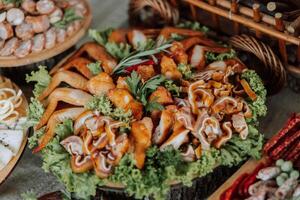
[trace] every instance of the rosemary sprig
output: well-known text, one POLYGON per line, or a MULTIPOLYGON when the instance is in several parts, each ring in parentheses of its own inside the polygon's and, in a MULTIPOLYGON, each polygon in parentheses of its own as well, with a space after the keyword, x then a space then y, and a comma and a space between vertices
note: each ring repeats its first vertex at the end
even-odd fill
POLYGON ((118 65, 114 68, 113 73, 114 74, 116 75, 124 73, 127 67, 145 62, 149 60, 147 57, 150 56, 154 55, 163 51, 167 51, 165 50, 173 45, 170 44, 165 44, 163 45, 158 47, 154 47, 148 50, 144 51, 137 51, 133 52, 126 57, 121 60, 118 65))

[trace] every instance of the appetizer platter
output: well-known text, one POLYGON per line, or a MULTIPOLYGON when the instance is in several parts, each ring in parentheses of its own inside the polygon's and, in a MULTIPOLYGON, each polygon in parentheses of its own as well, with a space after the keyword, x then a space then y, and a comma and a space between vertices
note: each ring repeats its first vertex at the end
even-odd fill
POLYGON ((85 43, 73 54, 49 72, 43 66, 26 77, 28 82, 35 82, 34 95, 29 106, 28 120, 34 128, 34 134, 29 139, 29 146, 33 149, 33 153, 41 153, 43 160, 43 169, 54 174, 75 197, 87 199, 95 195, 98 187, 122 188, 127 194, 136 198, 151 197, 164 200, 171 186, 177 183, 191 186, 193 179, 205 176, 219 166, 232 166, 237 165, 249 157, 259 158, 263 143, 263 135, 257 131, 258 118, 266 114, 266 91, 262 81, 255 71, 247 68, 238 58, 235 51, 226 45, 209 39, 199 24, 192 26, 183 23, 180 27, 166 27, 162 29, 109 29, 104 31, 90 30, 89 34, 95 41, 85 43))
POLYGON ((91 22, 91 13, 90 6, 87 0, 30 0, 14 1, 0 1, 0 7, 1 11, 0 18, 0 28, 1 32, 0 37, 0 67, 13 67, 22 66, 45 60, 61 53, 73 46, 85 33, 91 22))
POLYGON ((13 169, 23 152, 27 142, 27 129, 23 127, 26 122, 26 111, 28 107, 27 101, 21 90, 13 83, 8 79, 0 75, 0 140, 0 184, 4 182, 4 181, 13 169))
POLYGON ((294 113, 288 120, 282 129, 269 140, 264 146, 264 158, 258 161, 256 160, 251 160, 246 163, 229 179, 209 198, 210 200, 219 199, 223 200, 246 199, 252 200, 259 199, 283 199, 296 200, 300 198, 300 184, 299 173, 300 167, 299 132, 300 116, 294 113))

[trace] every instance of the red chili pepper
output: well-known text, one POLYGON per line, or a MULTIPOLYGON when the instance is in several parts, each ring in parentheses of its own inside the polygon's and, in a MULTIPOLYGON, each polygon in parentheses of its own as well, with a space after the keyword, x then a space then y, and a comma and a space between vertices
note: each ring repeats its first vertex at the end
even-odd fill
POLYGON ((221 200, 232 200, 235 196, 237 194, 237 190, 239 186, 239 184, 250 174, 245 173, 243 174, 238 178, 235 181, 230 188, 229 188, 222 193, 220 197, 221 200))
POLYGON ((265 164, 261 163, 254 169, 254 170, 251 175, 250 174, 247 178, 247 180, 245 180, 243 185, 241 185, 243 193, 242 192, 243 196, 248 196, 248 190, 251 185, 256 182, 257 178, 256 177, 258 173, 261 169, 265 167, 265 164))
POLYGON ((139 64, 130 66, 126 68, 126 71, 129 73, 133 71, 136 71, 139 66, 144 65, 153 65, 156 63, 152 60, 148 60, 148 61, 143 62, 139 64))

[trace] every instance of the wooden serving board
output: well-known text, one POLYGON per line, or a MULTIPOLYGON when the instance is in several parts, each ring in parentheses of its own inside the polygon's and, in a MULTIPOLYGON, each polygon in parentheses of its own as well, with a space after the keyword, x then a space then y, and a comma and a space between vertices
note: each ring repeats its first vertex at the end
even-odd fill
MULTIPOLYGON (((27 143, 28 135, 28 129, 26 130, 24 130, 24 138, 19 150, 19 151, 12 159, 4 169, 0 170, 0 185, 3 183, 13 170, 20 158, 25 149, 27 143)), ((25 117, 27 112, 28 107, 28 103, 24 94, 22 94, 22 98, 23 100, 21 106, 16 109, 19 113, 21 118, 22 117, 25 117)), ((10 80, 2 76, 0 76, 0 87, 2 87, 1 80, 7 81, 10 82, 10 80)), ((18 90, 19 90, 19 88, 16 84, 12 82, 11 84, 13 89, 18 90)))
POLYGON ((77 43, 85 34, 91 23, 92 17, 92 13, 90 4, 89 0, 82 0, 85 2, 87 10, 87 14, 86 14, 82 25, 80 29, 70 37, 67 37, 65 41, 62 43, 57 43, 54 48, 49 49, 45 49, 42 51, 38 53, 31 53, 25 57, 23 58, 18 58, 15 56, 0 57, 0 68, 17 67, 23 66, 42 61, 55 56, 63 52, 71 47, 77 43))
POLYGON ((230 188, 237 178, 239 178, 242 174, 246 173, 250 173, 261 163, 267 163, 268 161, 269 160, 265 157, 264 156, 261 160, 257 160, 251 159, 249 160, 235 173, 222 185, 207 199, 210 200, 219 200, 223 192, 229 188, 230 188))

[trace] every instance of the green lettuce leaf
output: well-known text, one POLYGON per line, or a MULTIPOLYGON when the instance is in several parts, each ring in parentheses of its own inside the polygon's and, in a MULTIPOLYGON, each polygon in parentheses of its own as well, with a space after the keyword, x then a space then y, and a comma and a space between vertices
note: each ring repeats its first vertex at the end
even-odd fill
POLYGON ((191 29, 193 30, 200 31, 206 33, 209 31, 209 28, 205 26, 200 25, 200 23, 195 21, 191 21, 185 20, 176 25, 176 27, 181 28, 191 29))
POLYGON ((27 112, 27 120, 25 126, 27 128, 32 127, 37 124, 44 113, 45 110, 43 106, 40 101, 39 101, 35 98, 31 97, 29 106, 27 112))
POLYGON ((267 92, 261 79, 257 73, 253 70, 246 70, 241 76, 241 78, 245 79, 249 84, 250 86, 257 96, 257 99, 254 101, 248 98, 246 100, 252 112, 252 118, 248 119, 247 120, 248 123, 252 123, 257 124, 258 122, 258 118, 261 117, 265 116, 267 114, 267 110, 266 101, 267 92))
POLYGON ((49 74, 45 66, 39 66, 39 70, 31 73, 30 75, 26 75, 26 81, 27 83, 32 82, 36 82, 35 86, 34 87, 33 93, 35 97, 38 97, 49 84, 51 80, 51 76, 49 74))
POLYGON ((89 70, 90 70, 93 75, 97 75, 102 72, 103 72, 102 68, 101 67, 101 62, 97 61, 98 62, 88 64, 87 66, 89 70))
POLYGON ((182 87, 180 87, 175 84, 173 80, 165 80, 164 85, 167 90, 173 95, 171 96, 178 97, 180 96, 181 88, 182 87))
POLYGON ((236 52, 232 49, 231 48, 230 52, 217 54, 217 53, 210 52, 206 52, 205 56, 206 58, 207 63, 210 63, 216 61, 221 61, 229 59, 236 57, 236 52))
POLYGON ((237 165, 241 162, 248 158, 249 156, 255 159, 260 159, 261 155, 261 151, 263 146, 264 140, 263 135, 259 133, 257 129, 252 125, 248 125, 249 131, 249 135, 248 133, 247 139, 243 140, 238 135, 234 135, 220 150, 221 160, 221 164, 227 166, 232 166, 237 165))
POLYGON ((108 39, 110 35, 114 29, 110 28, 103 31, 99 31, 94 29, 90 29, 89 32, 89 36, 93 39, 100 44, 105 47, 106 51, 116 58, 121 59, 128 56, 130 53, 131 47, 130 45, 126 43, 122 43, 118 44, 117 43, 108 41, 108 39))
POLYGON ((181 73, 183 75, 184 79, 187 79, 188 80, 192 78, 193 74, 191 70, 190 65, 180 63, 177 67, 177 68, 181 73))

